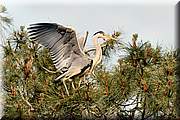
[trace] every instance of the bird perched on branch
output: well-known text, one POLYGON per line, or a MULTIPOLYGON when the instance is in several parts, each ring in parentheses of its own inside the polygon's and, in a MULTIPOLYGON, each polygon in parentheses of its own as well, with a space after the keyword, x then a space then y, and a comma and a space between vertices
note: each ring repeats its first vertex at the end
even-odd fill
POLYGON ((101 62, 102 56, 102 50, 100 44, 96 41, 100 38, 107 40, 111 39, 112 38, 104 33, 104 32, 100 31, 94 34, 92 39, 94 45, 96 49, 95 56, 94 58, 90 58, 83 50, 83 48, 85 45, 86 41, 80 42, 77 39, 75 30, 71 29, 72 28, 62 26, 55 23, 39 23, 35 24, 31 24, 28 28, 28 32, 31 39, 36 41, 44 46, 49 49, 49 50, 53 63, 58 71, 62 74, 56 78, 55 81, 57 81, 61 80, 63 83, 68 96, 69 96, 69 92, 66 85, 65 81, 67 80, 71 81, 74 76, 82 75, 81 76, 88 74, 91 74, 95 67, 101 62))

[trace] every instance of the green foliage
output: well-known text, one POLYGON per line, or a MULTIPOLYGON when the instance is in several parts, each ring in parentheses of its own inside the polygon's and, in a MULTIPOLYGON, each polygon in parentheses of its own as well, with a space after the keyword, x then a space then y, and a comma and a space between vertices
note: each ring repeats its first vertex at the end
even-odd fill
MULTIPOLYGON (((19 31, 14 31, 13 35, 4 47, 4 62, 3 66, 4 74, 4 88, 6 91, 6 102, 4 110, 4 118, 17 118, 26 119, 41 118, 46 119, 50 118, 55 119, 55 118, 70 119, 96 119, 117 118, 121 119, 126 117, 131 119, 138 118, 144 119, 149 117, 157 119, 161 116, 168 118, 175 118, 175 97, 176 93, 174 73, 175 60, 175 56, 174 52, 162 52, 160 47, 152 48, 149 42, 141 43, 137 43, 138 35, 134 33, 131 43, 122 48, 127 52, 127 56, 118 60, 117 64, 113 68, 112 70, 108 70, 105 64, 102 64, 97 67, 95 71, 95 76, 88 76, 79 89, 73 91, 70 81, 67 85, 71 95, 67 97, 63 84, 56 84, 51 81, 60 73, 46 71, 48 70, 52 71, 56 71, 47 50, 28 38, 23 26, 19 31), (128 110, 127 107, 131 107, 128 110)), ((102 45, 103 52, 105 56, 110 56, 110 51, 119 48, 120 43, 117 40, 120 34, 119 32, 115 32, 111 35, 114 39, 108 41, 102 45)), ((74 81, 75 86, 77 87, 79 82, 78 76, 74 81)))

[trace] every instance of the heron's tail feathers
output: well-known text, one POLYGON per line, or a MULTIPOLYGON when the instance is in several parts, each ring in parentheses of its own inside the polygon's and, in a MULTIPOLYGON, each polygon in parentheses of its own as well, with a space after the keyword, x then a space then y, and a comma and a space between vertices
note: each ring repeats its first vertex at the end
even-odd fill
POLYGON ((61 79, 67 74, 64 73, 62 74, 56 78, 55 78, 53 82, 55 83, 59 83, 57 82, 61 81, 61 79))

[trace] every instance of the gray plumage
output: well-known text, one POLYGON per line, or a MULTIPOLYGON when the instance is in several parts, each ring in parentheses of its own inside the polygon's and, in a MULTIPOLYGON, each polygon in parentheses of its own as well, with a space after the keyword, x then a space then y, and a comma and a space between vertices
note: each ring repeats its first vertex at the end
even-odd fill
POLYGON ((92 62, 88 57, 88 56, 83 53, 81 47, 79 47, 79 44, 77 40, 75 31, 70 28, 67 28, 61 25, 59 25, 55 23, 39 23, 35 24, 31 24, 29 28, 28 27, 28 31, 30 38, 35 40, 39 43, 43 45, 50 50, 50 54, 54 64, 58 71, 62 73, 62 74, 54 80, 56 81, 58 80, 65 76, 70 78, 73 76, 81 73, 83 69, 84 68, 88 66, 89 68, 92 63, 92 62))
MULTIPOLYGON (((53 61, 53 63, 57 69, 61 74, 61 75, 56 78, 55 81, 62 80, 66 90, 66 91, 69 96, 69 93, 67 87, 65 83, 66 80, 70 80, 72 77, 80 75, 83 76, 88 73, 92 73, 97 64, 99 64, 102 58, 102 52, 100 44, 97 43, 98 38, 108 39, 112 39, 110 37, 105 35, 104 32, 100 31, 93 35, 93 42, 96 48, 96 53, 94 58, 89 58, 89 56, 85 53, 85 49, 84 49, 86 42, 88 33, 86 33, 85 37, 78 40, 77 39, 75 31, 70 28, 65 27, 61 25, 59 25, 55 23, 38 23, 36 24, 31 24, 29 28, 28 29, 29 37, 34 40, 41 44, 47 48, 49 49, 50 54, 53 61)), ((80 86, 80 81, 79 84, 80 86)), ((73 83, 72 84, 74 87, 73 83)))

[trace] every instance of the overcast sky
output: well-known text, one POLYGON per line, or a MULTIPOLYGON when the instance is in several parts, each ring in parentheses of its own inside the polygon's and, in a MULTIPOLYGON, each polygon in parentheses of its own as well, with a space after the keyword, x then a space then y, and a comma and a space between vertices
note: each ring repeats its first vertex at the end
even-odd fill
POLYGON ((176 4, 178 0, 22 0, 24 1, 20 0, 1 0, 4 2, 8 4, 29 4, 36 3, 34 4, 41 3, 39 4, 44 3, 50 3, 54 2, 53 3, 74 4, 87 4, 91 3, 95 4, 93 3, 98 4, 96 3, 105 4, 118 4, 116 3, 121 4, 171 4, 175 5, 176 4))
POLYGON ((93 33, 99 30, 111 33, 115 30, 123 33, 122 35, 123 41, 130 41, 131 37, 133 33, 139 33, 139 40, 150 41, 154 46, 159 45, 166 49, 172 49, 176 46, 175 35, 175 6, 178 0, 1 0, 0 3, 4 4, 7 7, 9 14, 13 19, 13 23, 17 29, 21 25, 27 26, 31 23, 42 22, 55 22, 60 24, 73 26, 81 36, 85 31, 89 31, 90 35, 88 45, 91 45, 91 38, 93 33))
MULTIPOLYGON (((42 22, 56 22, 64 25, 68 25, 72 26, 76 29, 77 33, 82 34, 88 30, 90 33, 89 39, 91 38, 93 33, 99 30, 102 30, 109 33, 113 32, 115 30, 119 31, 123 33, 122 37, 124 41, 129 41, 133 33, 139 33, 139 40, 150 41, 153 45, 160 44, 164 49, 168 48, 169 49, 174 48, 175 44, 175 9, 176 0, 157 0, 152 0, 148 1, 142 0, 136 0, 136 2, 133 0, 128 0, 124 1, 118 0, 85 0, 76 0, 76 2, 72 2, 75 0, 60 0, 62 1, 54 0, 30 0, 26 1, 18 0, 4 0, 3 3, 7 8, 9 12, 9 15, 13 17, 14 21, 14 25, 17 27, 21 25, 25 25, 26 26, 31 23, 42 22)), ((88 42, 89 46, 92 43, 88 42)))

